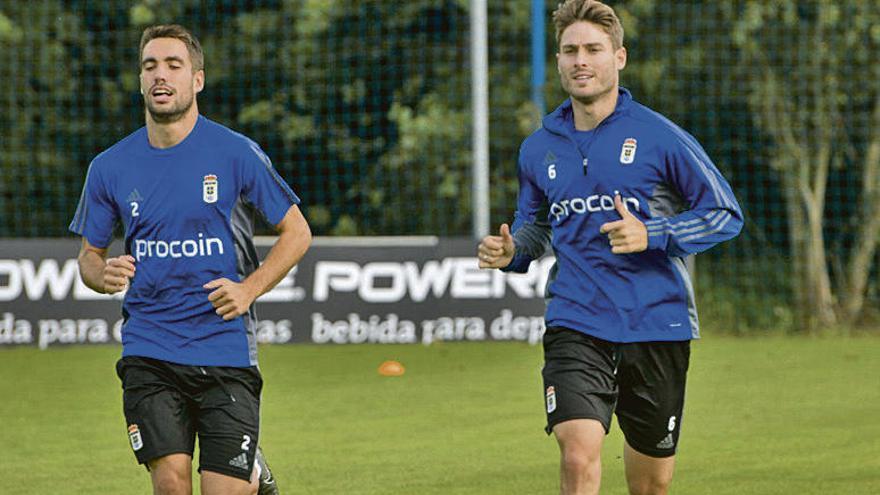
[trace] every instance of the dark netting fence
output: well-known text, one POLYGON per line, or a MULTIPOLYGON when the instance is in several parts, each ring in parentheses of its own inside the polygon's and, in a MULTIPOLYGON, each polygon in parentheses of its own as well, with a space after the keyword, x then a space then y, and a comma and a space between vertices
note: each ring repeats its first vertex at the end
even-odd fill
MULTIPOLYGON (((306 214, 317 235, 416 235, 469 236, 472 230, 469 0, 157 0, 7 1, 0 4, 0 237, 65 237, 89 162, 94 155, 143 124, 142 100, 138 91, 137 44, 144 26, 173 22, 188 26, 201 40, 206 53, 206 89, 198 98, 202 113, 257 140, 302 198, 306 214)), ((742 236, 699 257, 697 275, 703 313, 731 329, 818 326, 876 316, 878 302, 877 245, 880 222, 880 82, 880 4, 856 0, 698 1, 633 0, 612 2, 623 20, 630 61, 621 78, 637 98, 693 132, 731 182, 748 218, 742 236)), ((530 0, 488 0, 490 128, 491 225, 510 220, 516 195, 515 160, 519 143, 538 125, 538 108, 530 100, 530 0)), ((549 111, 564 98, 556 78, 554 32, 548 21, 556 1, 547 1, 545 100, 549 111)))

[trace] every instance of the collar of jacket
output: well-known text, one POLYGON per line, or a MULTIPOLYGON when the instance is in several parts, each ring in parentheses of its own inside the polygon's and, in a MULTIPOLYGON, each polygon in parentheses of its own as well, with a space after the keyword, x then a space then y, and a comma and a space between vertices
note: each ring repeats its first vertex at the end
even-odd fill
MULTIPOLYGON (((545 129, 552 133, 570 137, 574 128, 571 98, 567 98, 564 102, 551 113, 544 117, 542 122, 545 129)), ((626 111, 629 105, 632 100, 632 96, 629 90, 623 87, 618 88, 619 94, 615 109, 608 117, 602 121, 599 125, 614 120, 626 111)))

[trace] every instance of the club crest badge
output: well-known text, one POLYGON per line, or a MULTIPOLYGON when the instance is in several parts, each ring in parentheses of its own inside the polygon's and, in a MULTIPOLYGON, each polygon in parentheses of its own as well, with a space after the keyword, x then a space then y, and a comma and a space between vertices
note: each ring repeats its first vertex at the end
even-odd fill
POLYGON ((137 424, 132 424, 128 426, 129 437, 131 445, 134 451, 138 451, 143 447, 143 443, 141 435, 137 424))
POLYGON ((213 203, 217 202, 218 196, 218 180, 216 175, 211 174, 204 176, 203 183, 203 199, 205 203, 213 203))
POLYGON ((555 386, 548 386, 546 390, 546 409, 548 414, 555 411, 557 406, 556 401, 555 386))
POLYGON ((620 159, 620 164, 629 164, 633 163, 635 156, 637 148, 637 140, 633 138, 627 138, 624 142, 621 150, 620 159))

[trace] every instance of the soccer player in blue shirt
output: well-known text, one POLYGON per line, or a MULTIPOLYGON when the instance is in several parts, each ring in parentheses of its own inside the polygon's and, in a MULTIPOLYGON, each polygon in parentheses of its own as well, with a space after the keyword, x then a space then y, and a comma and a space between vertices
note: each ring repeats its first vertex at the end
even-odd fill
POLYGON ((548 432, 555 434, 561 453, 560 481, 562 494, 598 494, 601 477, 601 447, 614 413, 625 436, 624 462, 630 494, 666 494, 671 481, 681 424, 691 339, 698 338, 698 325, 692 284, 684 260, 738 234, 744 217, 730 187, 695 139, 663 116, 634 101, 630 93, 619 86, 619 74, 627 60, 621 23, 611 7, 595 0, 566 0, 553 14, 558 45, 557 66, 563 88, 570 95, 521 146, 518 164, 520 190, 513 226, 502 225, 498 236, 486 236, 477 247, 480 267, 522 272, 551 245, 557 259, 547 289, 543 379, 548 432))
POLYGON ((123 386, 123 405, 130 441, 137 460, 149 469, 155 494, 191 494, 192 459, 196 435, 200 446, 201 493, 211 495, 278 493, 258 449, 261 377, 257 364, 254 301, 277 284, 303 256, 311 242, 311 232, 298 206, 299 199, 272 166, 269 159, 254 141, 200 115, 195 97, 205 85, 202 49, 197 39, 179 25, 163 25, 146 28, 140 42, 140 85, 144 100, 146 125, 100 154, 90 164, 81 199, 69 229, 83 237, 78 262, 84 284, 101 293, 112 294, 127 289, 123 303, 122 356, 116 367, 123 386), (252 241, 253 217, 257 210, 278 231, 278 239, 261 265, 252 241), (121 220, 125 233, 125 255, 107 258, 114 225, 121 220))

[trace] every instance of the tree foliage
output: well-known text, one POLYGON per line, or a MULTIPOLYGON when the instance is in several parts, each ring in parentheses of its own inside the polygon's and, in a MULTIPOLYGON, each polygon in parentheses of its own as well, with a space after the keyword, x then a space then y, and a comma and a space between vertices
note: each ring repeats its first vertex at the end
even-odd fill
MULTIPOLYGON (((3 3, 0 13, 0 78, 0 236, 64 236, 91 157, 144 124, 137 79, 137 45, 142 28, 153 23, 178 22, 191 28, 205 47, 207 86, 198 99, 202 113, 257 140, 301 196, 313 230, 320 235, 469 235, 471 219, 471 146, 468 0, 221 0, 206 3, 200 0, 36 0, 3 3)), ((721 265, 720 276, 746 278, 741 274, 767 266, 792 275, 795 298, 808 323, 852 320, 863 312, 865 297, 877 297, 876 267, 880 198, 880 104, 878 99, 880 8, 876 2, 817 0, 697 0, 685 2, 623 0, 612 2, 624 23, 629 63, 621 78, 638 100, 663 113, 697 136, 733 185, 748 217, 745 234, 707 255, 737 261, 721 265)), ((518 144, 540 124, 537 109, 529 100, 530 0, 489 0, 491 221, 494 226, 511 218, 517 186, 515 170, 518 144)), ((549 111, 564 99, 556 75, 554 32, 548 21, 545 95, 549 111)), ((765 278, 765 293, 786 292, 785 276, 765 278)), ((548 19, 557 2, 546 2, 548 19)))
POLYGON ((860 317, 880 233, 880 159, 880 92, 877 83, 880 72, 874 57, 880 48, 880 6, 876 2, 816 0, 799 2, 781 1, 745 1, 732 25, 735 45, 740 51, 739 63, 749 71, 746 86, 748 105, 759 128, 771 138, 769 165, 783 181, 797 301, 808 326, 830 325, 842 320, 850 322, 860 317), (828 186, 835 170, 844 170, 861 179, 861 185, 846 193, 849 198, 835 198, 828 186), (842 250, 829 253, 828 244, 835 241, 827 225, 839 222, 842 250), (861 204, 837 216, 829 215, 829 207, 837 208, 841 199, 844 205, 861 204))

